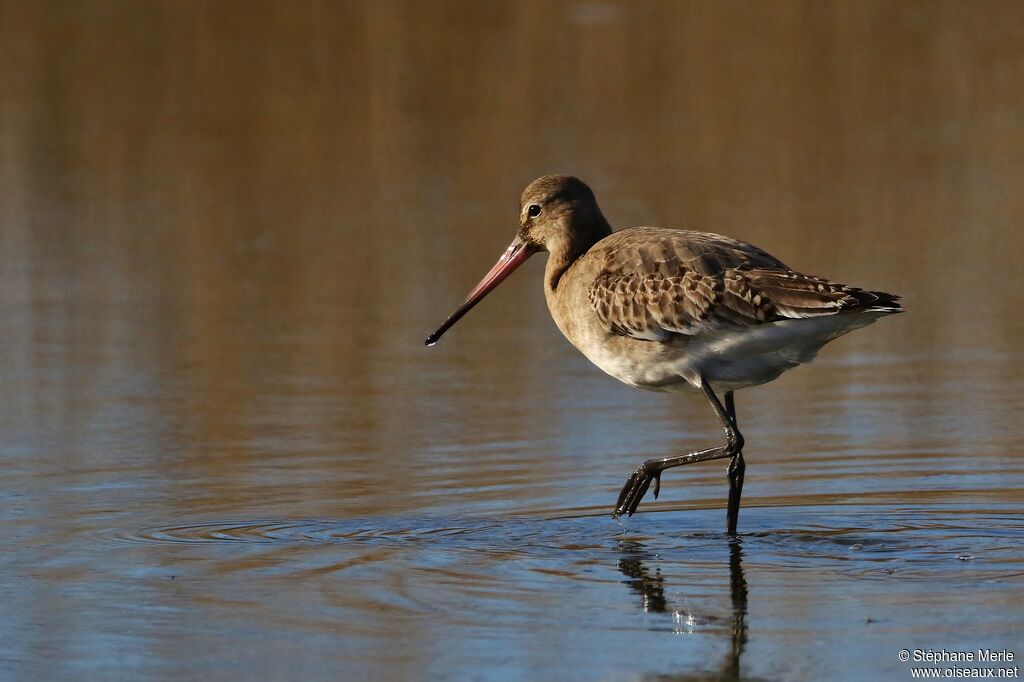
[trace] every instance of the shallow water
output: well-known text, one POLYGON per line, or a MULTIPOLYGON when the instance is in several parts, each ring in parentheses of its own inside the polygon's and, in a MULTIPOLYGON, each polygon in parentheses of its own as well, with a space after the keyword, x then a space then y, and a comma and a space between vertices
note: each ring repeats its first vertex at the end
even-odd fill
MULTIPOLYGON (((84 400, 104 385, 131 386, 108 376, 79 394, 87 413, 75 416, 46 385, 49 362, 26 373, 33 405, 54 405, 54 417, 3 424, 17 446, 5 448, 3 661, 6 668, 25 677, 190 677, 209 670, 228 677, 346 676, 619 679, 660 676, 785 679, 907 674, 896 658, 899 648, 1014 648, 1020 638, 1024 474, 1011 427, 1020 408, 1019 374, 985 404, 967 410, 953 398, 979 389, 965 380, 940 386, 949 399, 920 396, 902 375, 942 364, 964 378, 974 369, 1002 366, 1013 357, 921 357, 908 364, 846 354, 816 363, 817 382, 783 381, 747 410, 748 474, 739 540, 724 535, 724 476, 719 462, 666 474, 662 500, 645 502, 639 515, 616 523, 608 515, 618 486, 643 448, 686 448, 717 437, 698 400, 630 401, 631 393, 598 376, 537 379, 537 391, 562 386, 528 410, 512 400, 506 413, 465 410, 464 439, 457 420, 396 420, 374 444, 375 425, 356 426, 330 390, 269 391, 256 402, 276 405, 269 415, 254 407, 248 437, 173 426, 190 400, 156 391, 152 407, 140 396, 84 400), (531 409, 552 426, 522 429, 531 409), (384 449, 379 442, 411 443, 406 451, 384 449), (334 419, 344 426, 316 434, 334 419), (625 425, 605 424, 614 411, 625 425), (369 447, 345 445, 364 436, 369 447)), ((306 385, 300 369, 276 378, 306 385)), ((455 393, 437 398, 443 413, 455 393)))
POLYGON ((1024 167, 1024 15, 1015 3, 828 4, 486 3, 249 4, 0 3, 0 678, 37 679, 911 679, 900 649, 1024 650, 1024 458, 1020 447, 1024 386, 1019 168, 1024 167), (536 174, 569 169, 591 182, 612 224, 655 223, 712 229, 752 240, 799 269, 905 295, 908 311, 830 344, 813 364, 736 397, 748 463, 738 539, 726 537, 724 463, 697 464, 665 473, 660 500, 646 499, 632 519, 609 518, 621 483, 641 459, 714 445, 722 434, 699 396, 635 392, 590 367, 558 334, 544 307, 536 257, 430 350, 421 345, 512 238, 518 190, 536 174))

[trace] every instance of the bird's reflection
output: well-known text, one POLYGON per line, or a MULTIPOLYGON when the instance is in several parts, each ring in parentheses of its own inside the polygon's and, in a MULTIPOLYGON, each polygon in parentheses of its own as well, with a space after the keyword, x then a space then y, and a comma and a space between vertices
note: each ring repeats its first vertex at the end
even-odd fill
POLYGON ((733 615, 733 622, 731 648, 727 661, 728 665, 723 667, 723 671, 729 670, 728 679, 739 679, 740 671, 740 657, 747 640, 747 627, 746 622, 748 590, 742 567, 742 547, 739 539, 733 537, 730 541, 730 592, 733 615))
POLYGON ((660 676, 650 678, 667 682, 689 680, 741 680, 740 661, 747 639, 746 619, 748 598, 748 589, 742 566, 742 546, 740 538, 731 538, 729 542, 729 589, 731 609, 728 618, 712 613, 700 613, 688 610, 683 604, 670 603, 665 594, 665 580, 659 568, 650 569, 653 558, 640 541, 624 540, 619 544, 623 554, 618 563, 619 570, 628 578, 626 582, 634 592, 640 596, 644 610, 651 613, 664 613, 672 615, 676 632, 695 632, 710 624, 724 621, 731 624, 730 649, 716 672, 707 673, 660 676))
POLYGON ((667 611, 667 604, 664 592, 664 583, 660 569, 655 569, 653 576, 644 562, 646 555, 642 543, 636 541, 629 540, 619 543, 624 555, 619 561, 618 565, 621 572, 631 580, 625 581, 642 599, 644 610, 648 612, 663 613, 667 611))

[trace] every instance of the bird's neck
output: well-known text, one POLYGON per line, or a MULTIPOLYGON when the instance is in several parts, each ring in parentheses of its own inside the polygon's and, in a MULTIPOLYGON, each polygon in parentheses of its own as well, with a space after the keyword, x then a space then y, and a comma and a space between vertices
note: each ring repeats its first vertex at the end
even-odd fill
POLYGON ((564 274, 579 258, 585 254, 597 243, 612 233, 611 227, 599 210, 596 215, 589 218, 585 224, 577 225, 571 230, 566 230, 566 237, 548 245, 549 255, 545 271, 545 285, 552 293, 556 290, 564 274))

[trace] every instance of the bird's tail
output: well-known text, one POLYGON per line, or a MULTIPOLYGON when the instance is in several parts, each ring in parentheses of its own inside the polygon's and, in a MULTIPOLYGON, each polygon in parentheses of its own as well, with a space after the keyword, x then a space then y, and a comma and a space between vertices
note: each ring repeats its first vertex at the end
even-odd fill
POLYGON ((856 303, 848 309, 852 309, 875 312, 896 313, 904 312, 900 295, 877 291, 852 290, 849 295, 855 299, 856 303))

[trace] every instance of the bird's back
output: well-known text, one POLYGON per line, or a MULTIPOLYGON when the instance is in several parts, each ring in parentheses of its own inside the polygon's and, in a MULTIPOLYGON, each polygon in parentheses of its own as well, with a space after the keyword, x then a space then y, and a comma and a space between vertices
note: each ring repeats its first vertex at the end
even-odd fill
POLYGON ((669 334, 694 334, 717 329, 750 327, 787 319, 802 319, 853 312, 900 312, 899 296, 852 287, 795 271, 767 252, 749 243, 710 233, 641 227, 616 232, 596 244, 582 259, 580 265, 590 271, 593 279, 588 292, 592 305, 609 331, 651 340, 665 340, 669 334))

